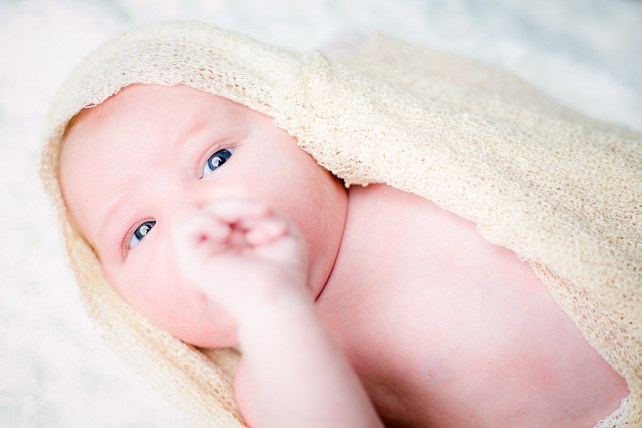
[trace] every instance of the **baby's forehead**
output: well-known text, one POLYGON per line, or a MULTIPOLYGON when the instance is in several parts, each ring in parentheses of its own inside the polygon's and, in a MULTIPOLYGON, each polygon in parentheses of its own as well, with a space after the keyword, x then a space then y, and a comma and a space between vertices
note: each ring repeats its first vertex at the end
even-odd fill
POLYGON ((101 103, 99 104, 85 107, 78 112, 67 124, 61 141, 61 148, 60 153, 62 154, 74 139, 73 137, 75 132, 80 129, 90 128, 103 121, 117 105, 124 92, 120 91, 119 92, 111 96, 101 103))

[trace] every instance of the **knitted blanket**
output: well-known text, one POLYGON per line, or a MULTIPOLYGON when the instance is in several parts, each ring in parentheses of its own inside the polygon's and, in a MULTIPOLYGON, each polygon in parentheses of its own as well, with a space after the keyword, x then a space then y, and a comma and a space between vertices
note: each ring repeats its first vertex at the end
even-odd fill
POLYGON ((317 53, 301 56, 266 46, 251 39, 195 22, 175 22, 148 25, 118 36, 92 53, 72 72, 52 105, 42 158, 42 179, 58 213, 68 252, 87 310, 107 341, 131 363, 151 378, 168 397, 214 427, 244 427, 230 386, 238 354, 233 350, 199 350, 157 329, 122 300, 107 283, 93 251, 70 224, 61 195, 57 174, 60 143, 68 123, 81 109, 97 105, 124 87, 134 83, 173 85, 180 83, 236 101, 275 119, 275 124, 297 137, 299 145, 349 186, 383 182, 426 198, 457 215, 475 222, 480 233, 490 242, 507 247, 530 265, 591 345, 626 379, 630 394, 620 407, 598 427, 642 426, 642 136, 625 129, 603 124, 566 110, 517 79, 489 66, 377 37, 355 54, 332 61, 317 53))

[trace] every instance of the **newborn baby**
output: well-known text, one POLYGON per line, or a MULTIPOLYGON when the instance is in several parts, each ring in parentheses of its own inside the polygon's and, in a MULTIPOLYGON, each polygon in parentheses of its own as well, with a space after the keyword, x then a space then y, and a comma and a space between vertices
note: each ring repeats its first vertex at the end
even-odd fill
POLYGON ((108 280, 124 300, 159 327, 198 347, 241 346, 243 356, 235 378, 236 397, 249 426, 364 427, 591 427, 616 409, 628 393, 626 382, 590 346, 530 268, 511 251, 484 241, 474 224, 440 208, 425 199, 382 184, 346 187, 298 146, 295 138, 273 125, 271 118, 227 99, 181 85, 166 86, 131 84, 99 106, 79 112, 67 129, 58 167, 62 192, 73 223, 96 252, 108 280))

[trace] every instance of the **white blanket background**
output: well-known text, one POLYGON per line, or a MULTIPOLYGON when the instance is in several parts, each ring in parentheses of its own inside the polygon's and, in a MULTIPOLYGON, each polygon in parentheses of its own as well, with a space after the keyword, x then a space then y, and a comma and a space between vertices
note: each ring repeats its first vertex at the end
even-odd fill
POLYGON ((71 67, 93 48, 116 33, 145 22, 168 19, 199 19, 249 35, 265 42, 303 52, 338 42, 341 46, 374 31, 493 63, 512 71, 564 103, 587 114, 642 131, 642 2, 638 0, 335 0, 157 0, 0 0, 0 427, 183 427, 194 426, 101 343, 84 313, 63 258, 53 219, 36 175, 41 130, 53 95, 71 67))

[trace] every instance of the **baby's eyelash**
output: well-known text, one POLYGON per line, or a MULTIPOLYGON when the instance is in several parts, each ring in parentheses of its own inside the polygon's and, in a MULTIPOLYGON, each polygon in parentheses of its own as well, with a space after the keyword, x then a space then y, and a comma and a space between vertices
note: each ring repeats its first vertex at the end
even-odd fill
POLYGON ((209 175, 228 161, 235 149, 231 147, 221 148, 216 151, 211 155, 207 159, 201 170, 201 179, 209 175))
POLYGON ((156 224, 156 220, 148 220, 134 226, 125 236, 122 247, 123 247, 123 254, 125 255, 143 240, 151 231, 156 224))

